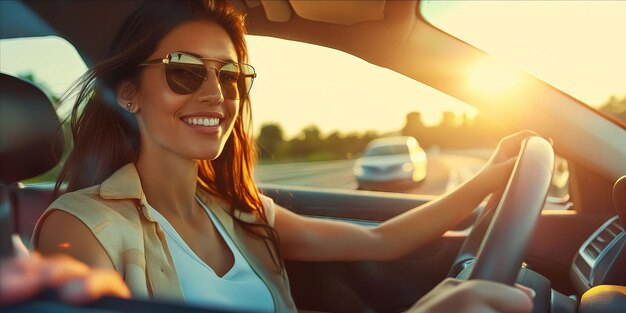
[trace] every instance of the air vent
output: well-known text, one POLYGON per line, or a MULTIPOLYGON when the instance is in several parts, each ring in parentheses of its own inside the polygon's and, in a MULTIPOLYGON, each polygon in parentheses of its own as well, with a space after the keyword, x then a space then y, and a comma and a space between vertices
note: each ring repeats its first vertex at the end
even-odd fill
POLYGON ((598 257, 605 249, 620 233, 624 231, 618 223, 614 222, 609 225, 603 230, 584 248, 584 251, 594 262, 598 257))
POLYGON ((575 267, 578 268, 578 269, 585 279, 585 284, 589 284, 589 277, 591 277, 591 269, 589 265, 584 259, 579 256, 576 256, 574 262, 575 267))
POLYGON ((607 263, 606 257, 611 258, 610 253, 611 249, 624 237, 625 233, 624 229, 619 223, 618 216, 614 216, 597 229, 580 248, 578 254, 574 258, 572 266, 573 281, 579 292, 583 293, 593 286, 596 281, 595 276, 598 270, 598 264, 607 263))

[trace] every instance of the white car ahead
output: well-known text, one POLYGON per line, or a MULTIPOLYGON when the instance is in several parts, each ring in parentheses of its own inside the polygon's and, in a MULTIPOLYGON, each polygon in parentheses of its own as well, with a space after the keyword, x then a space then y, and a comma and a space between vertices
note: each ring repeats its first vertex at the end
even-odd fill
POLYGON ((400 185, 411 185, 424 179, 427 173, 427 160, 425 152, 420 146, 414 137, 406 136, 397 136, 395 137, 385 137, 372 140, 366 147, 363 156, 356 161, 353 170, 353 172, 358 184, 358 189, 385 189, 394 188, 400 185))

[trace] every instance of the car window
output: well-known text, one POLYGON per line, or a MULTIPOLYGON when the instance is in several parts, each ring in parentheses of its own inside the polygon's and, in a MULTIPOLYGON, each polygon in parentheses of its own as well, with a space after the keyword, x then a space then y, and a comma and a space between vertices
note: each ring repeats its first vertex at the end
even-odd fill
MULTIPOLYGON (((10 39, 0 39, 0 71, 4 73, 30 81, 36 85, 48 95, 53 101, 57 101, 63 92, 86 71, 87 67, 77 51, 69 42, 62 38, 56 36, 10 39)), ((65 117, 69 111, 65 108, 60 113, 65 117)))
POLYGON ((408 154, 409 152, 408 147, 405 145, 390 145, 388 146, 378 146, 372 147, 366 150, 364 155, 367 156, 374 156, 393 155, 397 155, 408 154))
MULTIPOLYGON (((251 93, 254 122, 254 134, 260 150, 260 163, 255 173, 255 179, 261 183, 354 190, 360 187, 355 168, 361 156, 408 153, 406 145, 379 147, 366 152, 367 143, 377 138, 395 136, 413 136, 424 149, 426 157, 411 164, 387 164, 385 171, 374 175, 393 180, 398 177, 412 176, 416 183, 385 188, 374 186, 366 189, 429 195, 442 194, 469 179, 483 166, 500 138, 515 131, 512 127, 482 114, 471 106, 420 83, 342 52, 312 45, 279 39, 255 36, 248 36, 250 60, 259 74, 251 93)), ((87 68, 74 48, 66 41, 57 37, 0 40, 1 55, 0 71, 32 81, 48 94, 54 103, 87 68)), ((26 183, 53 182, 58 174, 59 167, 26 183)), ((567 175, 561 175, 560 188, 557 193, 560 200, 567 195, 567 175)), ((67 116, 69 106, 60 106, 58 112, 63 119, 67 116)))
MULTIPOLYGON (((46 94, 57 108, 57 112, 61 120, 65 121, 69 114, 71 105, 60 105, 60 99, 64 92, 86 71, 87 67, 77 51, 69 42, 62 38, 55 36, 46 37, 6 39, 0 40, 0 72, 29 81, 35 85, 46 94)), ((56 167, 49 172, 28 180, 23 183, 46 183, 55 182, 61 167, 56 167)), ((66 155, 69 150, 71 139, 69 128, 69 123, 63 123, 63 130, 65 134, 66 146, 66 155)), ((69 98, 70 104, 73 98, 69 98)))
MULTIPOLYGON (((485 51, 507 65, 522 69, 580 100, 591 107, 613 117, 613 121, 624 127, 626 123, 626 71, 626 45, 622 39, 626 23, 622 16, 626 15, 626 1, 575 1, 563 2, 545 1, 525 2, 507 1, 503 2, 475 1, 421 1, 421 15, 435 26, 485 51)), ((569 173, 567 160, 557 157, 553 179, 548 198, 552 202, 566 202, 569 198, 569 173)))
POLYGON ((626 2, 618 1, 421 1, 421 12, 425 19, 435 26, 488 53, 507 65, 524 70, 582 101, 592 107, 600 110, 626 123, 626 70, 626 45, 623 39, 623 31, 626 27, 626 2))
MULTIPOLYGON (((260 149, 260 165, 255 175, 258 182, 285 185, 345 189, 362 189, 430 195, 442 194, 469 179, 480 170, 501 138, 516 131, 513 127, 480 113, 471 106, 420 83, 342 52, 302 43, 258 36, 249 36, 248 40, 251 56, 250 61, 257 69, 259 74, 252 92, 252 103, 257 142, 260 149), (403 135, 413 136, 425 151, 426 160, 413 164, 373 164, 361 162, 363 156, 382 155, 392 153, 407 153, 407 147, 378 147, 366 150, 367 143, 377 138, 403 135), (418 171, 424 167, 425 175, 417 184, 397 185, 397 179, 409 179, 411 171, 418 171), (381 178, 374 184, 362 184, 358 179, 381 178)), ((568 193, 567 185, 561 181, 559 199, 568 193)), ((420 175, 413 175, 412 179, 419 179, 420 175)))

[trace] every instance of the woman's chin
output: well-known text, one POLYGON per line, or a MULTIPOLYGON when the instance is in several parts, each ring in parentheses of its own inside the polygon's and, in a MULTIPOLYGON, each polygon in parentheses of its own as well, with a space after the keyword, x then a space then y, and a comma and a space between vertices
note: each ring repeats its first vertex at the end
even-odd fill
POLYGON ((213 160, 219 157, 221 153, 221 149, 217 151, 216 150, 208 151, 204 151, 198 152, 193 155, 192 159, 197 160, 209 160, 207 161, 213 160))

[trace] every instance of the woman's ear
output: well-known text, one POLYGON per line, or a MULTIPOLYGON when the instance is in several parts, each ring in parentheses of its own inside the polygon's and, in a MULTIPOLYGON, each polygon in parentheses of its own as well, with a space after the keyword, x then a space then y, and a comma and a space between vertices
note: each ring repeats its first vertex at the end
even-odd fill
POLYGON ((136 88, 134 83, 129 80, 125 80, 118 84, 116 92, 116 96, 118 105, 122 107, 123 109, 132 113, 138 112, 139 108, 138 104, 134 102, 135 98, 135 94, 136 88))

